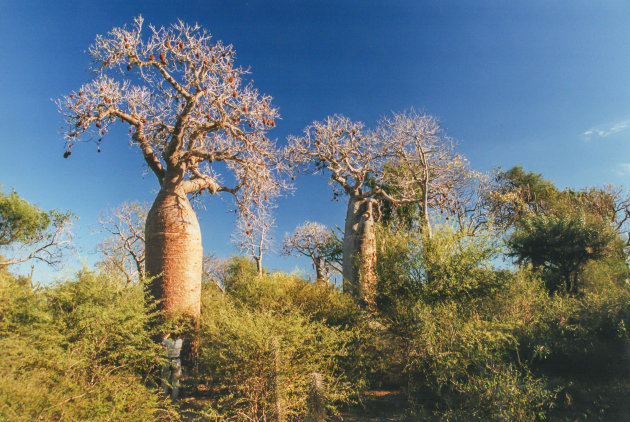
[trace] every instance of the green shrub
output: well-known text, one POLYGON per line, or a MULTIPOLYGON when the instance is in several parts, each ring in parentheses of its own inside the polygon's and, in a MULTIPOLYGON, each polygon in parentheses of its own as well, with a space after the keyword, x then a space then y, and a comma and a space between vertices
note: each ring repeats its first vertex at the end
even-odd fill
POLYGON ((151 387, 156 365, 159 365, 159 348, 151 342, 148 329, 151 313, 144 306, 143 289, 141 285, 123 289, 120 284, 104 275, 83 271, 78 274, 76 280, 60 283, 53 287, 32 289, 28 280, 15 278, 6 273, 0 274, 0 344, 3 351, 0 360, 0 419, 13 421, 50 420, 172 420, 176 415, 167 407, 161 406, 156 390, 151 387))
POLYGON ((323 289, 292 276, 274 274, 261 277, 255 276, 232 283, 226 295, 209 288, 204 291, 200 338, 200 373, 212 379, 212 407, 229 420, 267 420, 280 407, 289 420, 303 420, 306 415, 310 373, 321 372, 326 385, 326 400, 330 412, 335 413, 337 405, 350 402, 362 385, 359 377, 354 377, 347 366, 357 363, 352 357, 356 334, 351 331, 346 323, 354 312, 352 304, 332 289, 323 289))

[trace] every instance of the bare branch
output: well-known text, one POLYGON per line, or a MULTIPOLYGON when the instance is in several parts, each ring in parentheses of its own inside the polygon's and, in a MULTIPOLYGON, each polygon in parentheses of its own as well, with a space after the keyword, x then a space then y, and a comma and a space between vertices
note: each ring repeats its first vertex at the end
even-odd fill
POLYGON ((98 221, 102 231, 109 234, 108 238, 98 245, 98 250, 106 257, 102 264, 106 268, 113 267, 125 275, 128 284, 136 279, 145 277, 145 235, 144 230, 145 222, 148 211, 148 205, 135 202, 130 203, 126 202, 100 215, 98 221))
POLYGON ((149 27, 148 34, 143 36, 143 19, 139 16, 131 27, 114 28, 109 34, 97 37, 89 50, 97 76, 78 90, 57 100, 56 104, 68 124, 64 132, 66 144, 65 158, 69 156, 78 142, 95 142, 100 146, 115 122, 121 122, 129 126, 130 143, 139 147, 147 164, 162 186, 166 183, 189 194, 228 192, 234 196, 241 212, 246 214, 290 186, 281 176, 288 173, 288 163, 283 154, 267 136, 267 131, 275 126, 279 111, 271 105, 271 97, 259 94, 245 78, 250 71, 234 65, 236 55, 232 46, 213 41, 211 35, 197 25, 189 25, 180 21, 168 27, 149 27), (229 184, 220 183, 221 178, 230 180, 229 184))

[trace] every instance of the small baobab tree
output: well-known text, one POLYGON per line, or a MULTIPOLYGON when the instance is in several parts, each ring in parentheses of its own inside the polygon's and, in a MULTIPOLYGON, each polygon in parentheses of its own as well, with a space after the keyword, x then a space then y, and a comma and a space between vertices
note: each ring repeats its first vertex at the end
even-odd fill
POLYGON ((297 227, 292 234, 287 234, 284 239, 282 249, 283 253, 287 255, 301 256, 305 256, 311 259, 316 273, 316 282, 328 284, 330 276, 331 270, 341 271, 330 258, 330 251, 336 238, 333 232, 327 227, 320 223, 308 221, 297 227))
POLYGON ((98 219, 101 231, 109 235, 96 248, 105 257, 101 263, 102 267, 120 272, 126 279, 128 285, 136 279, 145 277, 145 223, 149 207, 147 204, 141 204, 137 202, 125 202, 101 215, 98 219))
POLYGON ((262 96, 244 78, 249 71, 235 66, 235 52, 231 45, 213 41, 209 33, 198 26, 179 22, 168 27, 148 27, 148 31, 143 31, 143 19, 138 16, 132 26, 115 28, 105 36, 99 36, 89 49, 93 62, 94 79, 56 102, 67 123, 65 158, 75 151, 71 148, 81 141, 102 142, 115 123, 127 125, 131 143, 139 148, 146 163, 158 180, 160 189, 146 219, 146 274, 155 277, 151 285, 152 296, 160 300, 166 314, 185 314, 195 318, 199 317, 202 262, 202 248, 199 224, 189 200, 205 193, 212 195, 223 193, 231 194, 240 213, 246 213, 253 206, 265 207, 265 198, 271 199, 277 195, 284 184, 277 176, 283 169, 282 154, 265 134, 279 116, 269 96, 262 96))

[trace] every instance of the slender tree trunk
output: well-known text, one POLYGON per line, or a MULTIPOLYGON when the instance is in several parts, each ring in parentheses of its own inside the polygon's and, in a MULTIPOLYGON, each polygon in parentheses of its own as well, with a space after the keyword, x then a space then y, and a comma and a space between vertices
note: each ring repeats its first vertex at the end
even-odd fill
POLYGON ((164 187, 159 193, 148 214, 146 222, 146 271, 148 276, 156 278, 151 282, 150 291, 154 299, 162 300, 161 305, 167 316, 176 315, 186 315, 197 321, 200 315, 200 304, 202 261, 203 254, 200 229, 196 215, 184 193, 173 188, 164 187))
POLYGON ((255 264, 256 262, 257 273, 260 278, 263 274, 262 257, 258 256, 254 256, 255 264))
POLYGON ((348 205, 343 243, 343 264, 344 292, 348 292, 362 299, 371 306, 375 303, 376 285, 376 275, 375 271, 376 259, 376 240, 373 204, 375 200, 371 198, 361 200, 351 196, 348 205))
POLYGON ((328 277, 326 273, 325 275, 324 269, 325 261, 322 257, 316 257, 318 258, 313 258, 313 261, 316 273, 316 283, 320 283, 328 285, 329 283, 328 277))

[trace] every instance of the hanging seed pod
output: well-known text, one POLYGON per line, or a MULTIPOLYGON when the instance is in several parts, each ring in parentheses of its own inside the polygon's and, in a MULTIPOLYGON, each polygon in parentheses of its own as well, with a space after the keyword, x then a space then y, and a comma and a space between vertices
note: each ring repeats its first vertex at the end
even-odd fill
POLYGON ((154 61, 155 57, 154 54, 152 54, 149 56, 149 60, 151 61, 154 61))
POLYGON ((166 40, 165 42, 165 46, 166 48, 170 48, 170 44, 171 45, 169 40, 166 40))
POLYGON ((128 64, 127 69, 127 71, 131 71, 132 69, 132 65, 130 64, 128 64))
POLYGON ((215 56, 212 57, 212 62, 215 63, 217 62, 217 60, 215 56))
POLYGON ((74 94, 70 94, 70 98, 74 98, 74 94))
POLYGON ((72 153, 68 150, 69 151, 65 151, 63 155, 63 157, 67 159, 71 154, 72 153))

